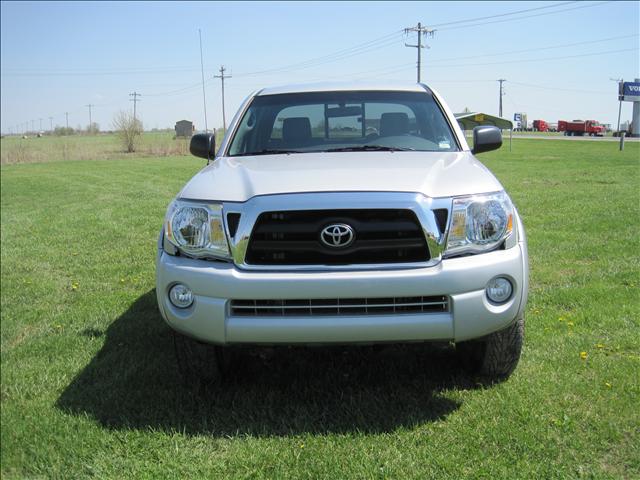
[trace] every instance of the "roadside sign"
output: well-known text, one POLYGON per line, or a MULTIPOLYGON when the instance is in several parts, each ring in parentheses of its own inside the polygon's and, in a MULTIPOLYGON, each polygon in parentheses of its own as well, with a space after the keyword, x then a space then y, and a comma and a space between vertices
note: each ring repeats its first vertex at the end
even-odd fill
POLYGON ((520 122, 521 120, 521 113, 514 113, 514 121, 520 122))
POLYGON ((636 102, 640 101, 640 82, 619 82, 619 101, 627 101, 636 102))

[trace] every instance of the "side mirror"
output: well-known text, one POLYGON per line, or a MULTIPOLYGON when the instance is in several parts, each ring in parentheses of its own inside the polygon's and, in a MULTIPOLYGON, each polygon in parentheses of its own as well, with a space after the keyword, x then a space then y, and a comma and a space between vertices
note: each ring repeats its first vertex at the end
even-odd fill
POLYGON ((502 144, 502 137, 501 130, 494 126, 478 126, 473 129, 473 146, 472 153, 475 154, 494 150, 500 148, 502 144))
POLYGON ((192 136, 190 143, 190 152, 192 155, 210 160, 215 157, 215 133, 200 133, 192 136))

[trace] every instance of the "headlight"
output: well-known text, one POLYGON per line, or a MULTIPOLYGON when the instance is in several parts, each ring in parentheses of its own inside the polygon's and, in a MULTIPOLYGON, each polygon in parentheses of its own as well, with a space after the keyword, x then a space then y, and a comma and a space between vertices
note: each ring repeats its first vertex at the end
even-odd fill
POLYGON ((494 249, 513 233, 513 205, 505 192, 501 193, 455 198, 453 202, 452 216, 445 255, 449 256, 467 253, 480 253, 494 249))
POLYGON ((231 258, 223 224, 222 206, 218 204, 205 204, 187 201, 176 200, 169 206, 165 220, 165 231, 166 239, 180 250, 190 256, 201 258, 206 257, 231 258))

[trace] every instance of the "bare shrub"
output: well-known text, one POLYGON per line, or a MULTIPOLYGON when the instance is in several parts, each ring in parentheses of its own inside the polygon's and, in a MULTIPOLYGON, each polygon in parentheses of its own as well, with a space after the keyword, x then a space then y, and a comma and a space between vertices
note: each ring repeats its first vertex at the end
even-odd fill
POLYGON ((99 133, 100 131, 99 123, 93 122, 87 127, 87 133, 91 135, 94 135, 99 133))
POLYGON ((114 116, 113 125, 119 138, 120 138, 125 149, 129 153, 135 152, 142 134, 143 130, 142 122, 138 119, 136 119, 130 114, 124 111, 120 111, 114 116))

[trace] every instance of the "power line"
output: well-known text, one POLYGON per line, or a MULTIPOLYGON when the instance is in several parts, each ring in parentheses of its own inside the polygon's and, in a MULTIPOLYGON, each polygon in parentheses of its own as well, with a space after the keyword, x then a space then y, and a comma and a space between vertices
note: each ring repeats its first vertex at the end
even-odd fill
POLYGON ((524 63, 554 60, 586 57, 590 56, 607 55, 605 54, 619 53, 631 51, 636 51, 640 48, 630 48, 628 49, 610 50, 606 51, 572 55, 540 58, 520 60, 513 60, 497 62, 477 63, 456 64, 438 65, 431 67, 435 68, 466 67, 475 66, 498 65, 516 63, 524 63))
POLYGON ((400 38, 404 30, 399 30, 376 39, 325 55, 320 57, 316 57, 308 60, 274 68, 250 72, 236 74, 237 77, 250 76, 275 73, 280 73, 284 71, 288 71, 314 67, 327 63, 329 63, 383 48, 397 42, 400 38))
POLYGON ((200 82, 193 84, 177 89, 164 92, 148 94, 145 94, 145 97, 168 96, 178 95, 187 91, 194 90, 200 87, 202 83, 200 82))
POLYGON ((510 81, 510 85, 522 86, 543 89, 557 91, 561 91, 581 93, 590 94, 611 95, 611 92, 598 91, 575 89, 564 88, 558 87, 553 87, 520 82, 510 81))
MULTIPOLYGON (((404 30, 400 30, 329 54, 303 61, 275 68, 245 73, 236 75, 243 76, 276 73, 299 70, 342 60, 381 49, 396 43, 404 30)), ((572 4, 578 2, 565 2, 552 5, 521 10, 499 14, 453 21, 431 25, 431 28, 440 27, 444 30, 455 28, 464 28, 501 22, 554 14, 582 8, 590 8, 611 2, 604 1, 591 4, 581 4, 570 8, 558 9, 558 7, 572 4), (555 9, 551 11, 527 15, 522 14, 547 9, 555 9), (495 21, 485 21, 492 19, 500 19, 495 21), (482 20, 485 22, 473 24, 482 20)), ((169 67, 144 67, 115 69, 102 69, 83 71, 77 69, 57 70, 53 74, 73 75, 78 74, 121 74, 124 70, 136 73, 158 73, 164 71, 191 71, 196 69, 189 66, 171 66, 169 67)), ((457 67, 535 62, 571 58, 575 58, 638 50, 636 49, 625 49, 574 55, 483 63, 451 65, 440 65, 457 67)), ((472 57, 460 57, 438 60, 431 60, 432 63, 439 62, 446 62, 471 58, 505 55, 529 51, 551 49, 594 43, 639 36, 636 34, 589 41, 531 49, 480 55, 476 55, 472 57)), ((183 94, 202 86, 202 82, 166 92, 144 95, 162 97, 183 94)), ((389 66, 383 68, 391 74, 405 69, 398 69, 388 70, 389 66)), ((37 75, 45 72, 38 72, 33 69, 28 69, 21 72, 32 72, 37 75)), ((136 108, 137 95, 134 99, 134 114, 137 118, 136 108)), ((526 84, 535 88, 550 88, 541 86, 526 84)), ((12 69, 4 68, 3 76, 8 69, 10 75, 12 69)), ((351 76, 362 74, 358 72, 344 76, 351 76)), ((203 71, 202 62, 200 68, 202 75, 203 71)), ((68 124, 68 112, 65 112, 68 124)), ((605 92, 592 92, 601 94, 605 92)))
POLYGON ((524 19, 555 14, 574 10, 593 7, 602 5, 608 3, 613 0, 610 0, 592 4, 585 5, 580 1, 581 5, 573 7, 554 11, 522 16, 514 18, 503 19, 464 25, 460 25, 451 27, 440 28, 439 31, 448 30, 452 30, 464 28, 468 28, 477 26, 481 26, 498 23, 502 23, 511 21, 515 21, 524 19))
POLYGON ((226 70, 224 66, 221 66, 219 70, 220 71, 220 75, 214 75, 214 78, 219 78, 221 79, 222 93, 222 103, 223 125, 223 129, 226 134, 226 124, 225 107, 225 103, 224 82, 225 78, 232 78, 229 74, 225 76, 225 72, 226 70))
POLYGON ((164 73, 172 74, 199 70, 199 68, 193 67, 153 67, 149 69, 131 69, 120 67, 115 67, 112 69, 90 69, 84 70, 78 69, 64 70, 54 69, 50 70, 27 68, 29 69, 11 68, 3 69, 2 76, 95 76, 108 75, 137 74, 151 74, 156 75, 164 73))
POLYGON ((472 22, 489 19, 508 16, 515 15, 522 13, 552 8, 556 8, 565 5, 576 3, 579 1, 567 1, 561 3, 533 8, 521 10, 505 13, 486 16, 482 17, 478 17, 461 20, 454 21, 431 25, 432 27, 436 27, 447 26, 456 24, 472 22))
MULTIPOLYGON (((627 35, 577 42, 556 45, 545 47, 540 47, 533 49, 525 49, 485 54, 471 56, 455 57, 444 59, 438 59, 430 60, 431 64, 474 58, 498 56, 542 50, 562 48, 610 41, 635 37, 639 34, 627 35)), ((367 73, 384 72, 393 73, 406 70, 405 68, 399 69, 395 67, 404 67, 410 65, 415 65, 415 63, 411 63, 401 64, 393 66, 387 66, 371 70, 331 76, 323 76, 322 79, 331 78, 342 78, 351 77, 367 73)), ((196 89, 200 87, 202 83, 198 82, 181 88, 154 94, 145 94, 146 97, 154 96, 167 96, 180 95, 196 89)), ((241 74, 235 76, 241 76, 249 74, 241 74)), ((209 81, 204 82, 209 84, 209 81)))
POLYGON ((439 63, 452 61, 478 58, 485 57, 500 56, 546 50, 552 50, 583 45, 606 42, 616 40, 636 37, 640 36, 640 34, 628 34, 630 35, 625 35, 600 39, 564 44, 560 44, 543 47, 539 47, 527 49, 515 50, 486 54, 474 55, 459 57, 452 57, 444 59, 435 59, 431 60, 431 63, 439 63))
MULTIPOLYGON (((431 27, 446 27, 438 30, 447 30, 455 28, 466 28, 500 22, 517 20, 545 15, 549 15, 577 9, 594 7, 611 2, 610 0, 586 5, 578 2, 574 1, 487 16, 447 22, 431 25, 431 27), (485 22, 467 25, 460 25, 466 23, 500 17, 510 16, 533 11, 560 7, 558 6, 580 3, 579 6, 531 15, 527 15, 514 18, 503 19, 492 22, 485 22), (454 28, 448 25, 458 25, 454 28)), ((57 69, 48 71, 35 69, 21 69, 17 72, 12 72, 13 68, 3 68, 2 75, 17 76, 62 75, 68 76, 81 75, 118 75, 127 73, 134 74, 157 74, 165 72, 170 73, 192 71, 197 71, 198 67, 188 66, 172 66, 150 67, 122 67, 110 69, 57 69)), ((313 66, 340 60, 364 53, 370 52, 395 43, 396 37, 404 30, 399 30, 378 38, 322 56, 280 67, 238 74, 236 76, 245 76, 279 72, 283 70, 289 70, 293 68, 309 68, 313 66)))
POLYGON ((404 29, 405 34, 408 34, 410 32, 417 32, 417 45, 405 44, 406 48, 407 47, 417 48, 417 83, 421 83, 421 49, 430 47, 428 45, 422 46, 422 36, 429 37, 433 37, 435 31, 423 26, 419 21, 416 27, 409 27, 404 29))

